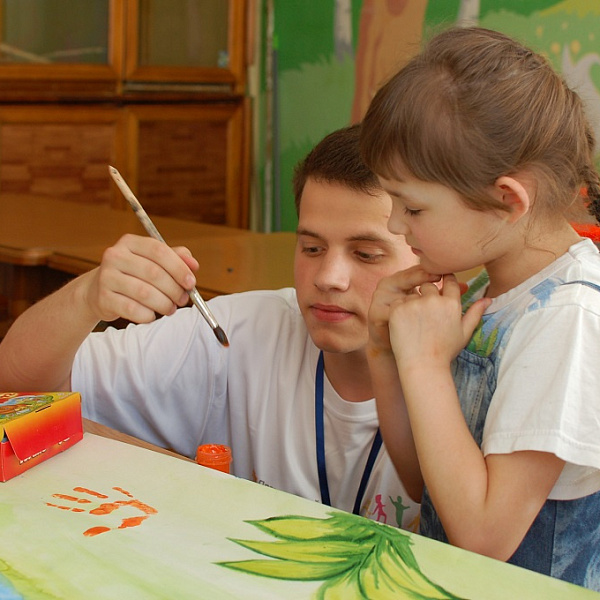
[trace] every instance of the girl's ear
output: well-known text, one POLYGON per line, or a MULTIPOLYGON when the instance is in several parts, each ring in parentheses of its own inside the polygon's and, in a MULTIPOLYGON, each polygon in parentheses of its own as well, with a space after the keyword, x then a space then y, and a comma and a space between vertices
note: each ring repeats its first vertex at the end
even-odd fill
POLYGON ((509 210, 507 214, 509 223, 514 223, 524 216, 531 210, 532 204, 530 195, 526 188, 517 179, 507 176, 501 176, 496 181, 494 185, 494 194, 499 201, 506 205, 509 210))

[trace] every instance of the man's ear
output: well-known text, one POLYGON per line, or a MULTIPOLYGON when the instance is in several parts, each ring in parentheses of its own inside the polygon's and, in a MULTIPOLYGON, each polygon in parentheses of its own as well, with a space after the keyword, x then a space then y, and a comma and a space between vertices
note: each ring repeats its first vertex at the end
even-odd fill
POLYGON ((531 198, 528 191, 520 181, 512 177, 506 176, 501 176, 496 181, 494 185, 494 194, 496 198, 506 206, 508 210, 507 215, 509 223, 514 223, 524 216, 531 210, 532 204, 531 198))

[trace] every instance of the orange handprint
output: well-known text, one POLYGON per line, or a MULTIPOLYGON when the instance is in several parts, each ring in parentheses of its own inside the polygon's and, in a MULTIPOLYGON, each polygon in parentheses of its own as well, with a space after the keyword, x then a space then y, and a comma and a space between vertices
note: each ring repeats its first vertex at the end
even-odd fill
MULTIPOLYGON (((84 512, 94 515, 107 515, 120 508, 127 506, 135 508, 141 511, 143 515, 123 518, 118 527, 111 527, 101 526, 89 528, 82 535, 90 537, 104 533, 114 529, 123 529, 138 526, 151 515, 155 514, 159 511, 135 498, 131 493, 119 487, 111 488, 129 498, 126 500, 106 501, 89 510, 81 507, 57 504, 46 502, 47 506, 79 513, 84 512)), ((85 497, 56 493, 52 497, 78 504, 87 505, 92 504, 92 500, 85 497)), ((76 487, 72 490, 80 494, 86 494, 100 500, 108 500, 110 496, 82 487, 76 487)))

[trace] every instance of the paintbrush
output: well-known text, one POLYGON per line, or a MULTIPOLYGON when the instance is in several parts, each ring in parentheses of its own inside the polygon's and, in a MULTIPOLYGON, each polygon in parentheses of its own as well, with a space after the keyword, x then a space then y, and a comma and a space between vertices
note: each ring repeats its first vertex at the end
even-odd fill
MULTIPOLYGON (((164 239, 161 235, 140 203, 115 167, 109 166, 109 173, 130 205, 136 215, 147 232, 151 237, 160 241, 166 243, 164 239)), ((192 302, 198 309, 208 324, 212 329, 219 342, 225 347, 229 346, 229 342, 225 333, 216 320, 214 316, 196 288, 187 291, 192 302)))

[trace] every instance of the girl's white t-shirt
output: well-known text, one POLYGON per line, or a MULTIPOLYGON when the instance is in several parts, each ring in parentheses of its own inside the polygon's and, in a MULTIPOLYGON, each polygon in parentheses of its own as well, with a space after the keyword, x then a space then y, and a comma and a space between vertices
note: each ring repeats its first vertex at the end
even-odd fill
POLYGON ((572 246, 569 251, 533 277, 506 293, 494 299, 486 313, 496 325, 500 347, 497 383, 485 422, 482 445, 483 454, 507 454, 523 450, 532 450, 552 453, 567 462, 548 498, 558 500, 566 500, 583 497, 600 490, 600 404, 598 400, 598 351, 600 340, 600 258, 598 250, 590 240, 586 239, 572 246), (501 335, 506 328, 511 335, 501 335))

